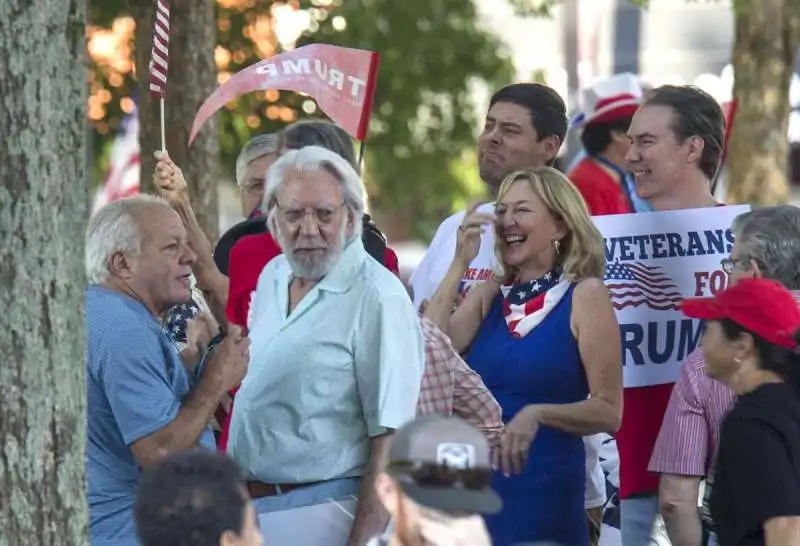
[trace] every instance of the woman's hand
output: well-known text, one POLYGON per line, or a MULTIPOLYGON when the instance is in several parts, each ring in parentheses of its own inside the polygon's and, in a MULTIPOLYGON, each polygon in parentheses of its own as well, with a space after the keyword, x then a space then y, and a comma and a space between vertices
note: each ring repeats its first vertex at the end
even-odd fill
POLYGON ((538 408, 534 405, 529 405, 522 408, 506 426, 500 449, 494 451, 494 467, 501 470, 506 476, 522 473, 527 462, 530 447, 538 431, 540 425, 538 408))
POLYGON ((170 159, 169 155, 165 152, 156 151, 154 154, 157 162, 153 176, 154 187, 158 190, 159 195, 167 201, 171 206, 188 202, 188 186, 180 168, 170 159))
POLYGON ((495 215, 491 213, 486 213, 476 212, 481 203, 476 203, 468 209, 464 219, 458 229, 457 244, 455 258, 466 268, 477 256, 480 250, 481 236, 486 226, 492 224, 495 219, 495 215))

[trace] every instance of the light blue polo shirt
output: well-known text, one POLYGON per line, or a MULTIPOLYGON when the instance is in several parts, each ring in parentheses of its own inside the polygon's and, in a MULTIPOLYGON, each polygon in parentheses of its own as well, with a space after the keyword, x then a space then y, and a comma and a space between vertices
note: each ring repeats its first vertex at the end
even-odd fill
MULTIPOLYGON (((86 289, 87 381, 87 463, 88 501, 90 512, 90 538, 92 546, 138 546, 133 519, 133 509, 140 471, 129 446, 172 422, 178 414, 182 400, 191 392, 191 380, 181 361, 174 343, 155 318, 142 303, 122 294, 93 284, 86 289)), ((214 449, 213 434, 209 428, 200 440, 202 445, 214 449)))
POLYGON ((370 454, 370 439, 414 419, 424 366, 424 346, 418 318, 403 284, 392 273, 367 254, 359 237, 349 244, 336 265, 287 316, 291 269, 284 255, 273 258, 260 275, 252 306, 250 361, 248 372, 237 394, 229 433, 228 450, 251 478, 267 483, 307 483, 362 475, 370 454))

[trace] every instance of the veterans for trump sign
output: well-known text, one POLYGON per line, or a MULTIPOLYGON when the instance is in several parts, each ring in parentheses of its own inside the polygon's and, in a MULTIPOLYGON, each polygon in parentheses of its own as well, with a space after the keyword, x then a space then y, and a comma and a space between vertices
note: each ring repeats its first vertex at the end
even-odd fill
POLYGON ((311 44, 292 51, 269 57, 238 72, 217 88, 202 105, 195 116, 189 139, 190 145, 204 123, 227 103, 246 93, 261 90, 275 89, 297 91, 311 96, 325 113, 352 136, 361 141, 365 141, 374 95, 379 58, 378 52, 347 48, 323 44, 311 44))
POLYGON ((621 329, 624 381, 624 387, 638 387, 675 382, 680 364, 699 344, 701 332, 699 321, 685 317, 678 308, 683 298, 713 295, 727 286, 727 275, 722 271, 721 260, 729 256, 734 243, 730 225, 735 217, 749 210, 749 206, 729 206, 712 208, 593 217, 594 221, 604 237, 606 260, 605 282, 609 290, 621 329))

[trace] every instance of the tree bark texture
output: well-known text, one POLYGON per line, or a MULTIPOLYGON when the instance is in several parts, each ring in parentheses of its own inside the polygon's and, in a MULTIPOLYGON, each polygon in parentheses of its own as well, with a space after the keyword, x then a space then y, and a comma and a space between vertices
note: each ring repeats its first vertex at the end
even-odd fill
POLYGON ((86 0, 1 0, 0 13, 0 356, 0 546, 45 545, 81 546, 87 544, 88 525, 85 484, 85 429, 84 234, 87 212, 86 129, 87 79, 85 52, 85 26, 86 0))
MULTIPOLYGON (((216 241, 218 233, 219 129, 217 118, 213 118, 206 123, 191 147, 187 147, 189 131, 196 112, 217 85, 217 71, 214 55, 217 39, 217 30, 214 0, 170 0, 169 68, 165 107, 166 147, 171 157, 183 171, 188 184, 191 202, 201 225, 211 241, 216 241)), ((150 96, 148 67, 150 62, 155 4, 155 0, 135 0, 131 6, 136 23, 135 46, 141 157, 141 187, 143 192, 153 193, 152 177, 154 165, 153 152, 161 149, 160 117, 159 100, 150 96)))
POLYGON ((750 203, 756 206, 784 203, 788 198, 788 123, 790 111, 789 89, 800 38, 800 3, 796 0, 741 0, 734 2, 735 18, 735 39, 733 48, 734 92, 738 104, 728 151, 728 184, 727 201, 733 203, 750 203))

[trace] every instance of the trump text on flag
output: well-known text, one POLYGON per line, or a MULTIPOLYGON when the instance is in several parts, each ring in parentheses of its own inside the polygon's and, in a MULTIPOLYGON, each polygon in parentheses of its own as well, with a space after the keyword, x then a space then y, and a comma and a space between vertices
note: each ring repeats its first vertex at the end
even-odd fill
POLYGON ((326 44, 311 44, 300 48, 272 56, 239 71, 224 82, 208 97, 198 111, 193 122, 189 138, 190 144, 206 121, 227 103, 244 94, 260 90, 277 89, 302 93, 315 99, 320 109, 352 136, 362 141, 366 138, 379 61, 378 52, 339 47, 326 44))
POLYGON ((679 309, 683 298, 711 295, 727 286, 727 276, 722 272, 721 261, 730 255, 734 242, 730 227, 733 219, 750 208, 744 206, 597 217, 593 218, 604 237, 606 264, 605 280, 620 326, 622 344, 624 383, 627 388, 674 382, 681 362, 698 347, 702 328, 698 321, 686 318, 679 309))
POLYGON ((362 100, 362 96, 366 83, 366 79, 329 67, 325 61, 318 58, 300 58, 286 60, 276 63, 263 64, 256 69, 256 73, 273 78, 290 78, 295 75, 303 77, 312 76, 321 84, 326 85, 339 91, 343 91, 355 100, 362 100))

